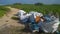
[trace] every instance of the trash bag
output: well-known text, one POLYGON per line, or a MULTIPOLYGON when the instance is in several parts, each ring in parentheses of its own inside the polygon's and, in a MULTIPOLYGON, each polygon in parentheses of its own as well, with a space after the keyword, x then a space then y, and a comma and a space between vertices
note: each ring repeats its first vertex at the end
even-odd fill
POLYGON ((57 30, 59 23, 59 21, 57 17, 56 20, 53 21, 49 23, 44 23, 46 22, 42 23, 44 22, 40 22, 39 26, 41 27, 44 32, 49 33, 53 33, 57 30))
POLYGON ((47 15, 45 15, 44 18, 46 23, 48 23, 52 21, 51 16, 47 15))
POLYGON ((21 21, 24 22, 26 25, 28 20, 30 23, 29 27, 30 27, 31 31, 39 31, 39 29, 43 30, 44 32, 46 32, 46 33, 54 33, 57 29, 59 24, 59 18, 56 18, 55 16, 49 16, 49 15, 45 15, 44 17, 42 13, 34 12, 33 10, 32 12, 29 12, 29 14, 22 10, 19 10, 19 12, 18 12, 18 16, 21 21), (46 20, 43 22, 43 19, 40 21, 40 19, 35 16, 39 16, 39 17, 42 17, 43 16, 44 19, 46 20), (38 20, 39 23, 36 23, 36 21, 38 20), (36 20, 36 19, 38 19, 36 20))
POLYGON ((34 11, 30 11, 29 14, 33 14, 35 19, 36 17, 37 16, 38 16, 42 17, 43 15, 44 14, 40 13, 34 11))
POLYGON ((29 29, 33 32, 37 32, 35 31, 39 32, 39 28, 38 24, 34 23, 34 24, 31 23, 29 27, 31 28, 29 29))
POLYGON ((21 16, 26 13, 24 10, 19 10, 18 13, 17 12, 19 19, 20 17, 21 16))
POLYGON ((50 18, 52 21, 56 20, 56 18, 53 14, 50 18))
POLYGON ((40 16, 41 17, 44 15, 42 13, 38 13, 38 12, 37 12, 32 11, 28 13, 34 16, 29 17, 31 18, 31 21, 33 21, 33 19, 34 19, 37 24, 40 20, 40 16), (33 17, 34 18, 32 18, 32 17, 33 17))
MULTIPOLYGON (((41 27, 43 25, 43 22, 41 21, 38 24, 39 27, 41 27)), ((41 28, 40 28, 41 29, 41 28)))
POLYGON ((28 14, 24 11, 23 10, 19 10, 18 15, 18 16, 22 22, 27 22, 30 15, 31 14, 28 14))
POLYGON ((32 13, 30 17, 30 26, 29 26, 31 31, 33 32, 37 32, 35 31, 39 32, 39 28, 38 23, 37 25, 34 17, 34 14, 32 13))
POLYGON ((35 21, 34 14, 31 14, 31 16, 29 18, 30 23, 33 23, 34 25, 35 21))

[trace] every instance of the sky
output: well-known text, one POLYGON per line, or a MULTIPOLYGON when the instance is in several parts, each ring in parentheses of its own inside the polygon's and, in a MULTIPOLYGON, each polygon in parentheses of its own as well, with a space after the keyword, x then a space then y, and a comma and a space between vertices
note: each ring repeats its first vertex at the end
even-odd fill
POLYGON ((18 3, 29 4, 33 4, 38 2, 46 4, 60 4, 60 0, 0 0, 0 4, 9 4, 18 3))

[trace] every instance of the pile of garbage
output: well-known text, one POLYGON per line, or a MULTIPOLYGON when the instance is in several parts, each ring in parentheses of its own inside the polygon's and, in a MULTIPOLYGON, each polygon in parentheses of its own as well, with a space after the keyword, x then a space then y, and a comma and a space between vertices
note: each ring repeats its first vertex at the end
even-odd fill
POLYGON ((57 18, 53 15, 44 15, 41 13, 33 11, 31 11, 28 13, 27 13, 23 10, 19 10, 18 15, 18 16, 20 20, 21 21, 25 24, 29 24, 26 26, 30 26, 29 27, 32 32, 37 32, 35 31, 39 32, 41 30, 47 33, 55 33, 53 32, 57 31, 59 23, 59 18, 57 18))

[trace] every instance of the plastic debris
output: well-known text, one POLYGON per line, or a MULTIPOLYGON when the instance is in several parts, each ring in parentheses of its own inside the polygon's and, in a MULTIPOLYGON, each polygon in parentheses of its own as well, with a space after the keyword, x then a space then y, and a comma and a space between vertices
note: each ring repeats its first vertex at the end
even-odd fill
POLYGON ((34 23, 34 24, 31 23, 29 27, 31 28, 29 29, 33 32, 37 32, 35 31, 39 32, 39 26, 38 25, 34 23))
POLYGON ((34 18, 35 22, 37 22, 38 23, 40 21, 40 17, 42 17, 43 15, 42 13, 38 13, 39 12, 32 11, 28 13, 32 15, 33 14, 33 16, 29 17, 32 18, 31 20, 34 18), (32 17, 34 17, 32 18, 32 17))
POLYGON ((39 29, 40 29, 45 32, 48 33, 55 33, 53 32, 57 31, 59 23, 59 18, 57 18, 54 16, 44 15, 41 13, 33 11, 31 11, 28 13, 24 12, 26 11, 20 10, 19 9, 18 15, 21 21, 25 23, 25 25, 27 21, 29 21, 29 25, 26 26, 30 26, 29 27, 32 32, 38 31, 39 33, 39 29))
POLYGON ((39 25, 42 29, 44 32, 49 33, 53 33, 57 30, 59 23, 58 19, 57 19, 53 21, 48 23, 42 22, 39 23, 39 25))
POLYGON ((27 22, 28 18, 29 18, 30 14, 26 14, 26 12, 22 10, 20 10, 19 9, 18 16, 22 22, 27 22))
POLYGON ((43 15, 44 14, 40 13, 34 11, 30 11, 29 14, 33 14, 35 19, 36 17, 37 16, 38 16, 42 17, 43 15))

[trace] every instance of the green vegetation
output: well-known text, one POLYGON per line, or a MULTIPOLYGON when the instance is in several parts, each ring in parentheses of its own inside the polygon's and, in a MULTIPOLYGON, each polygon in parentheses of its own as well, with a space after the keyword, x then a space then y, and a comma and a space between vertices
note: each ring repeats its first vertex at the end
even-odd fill
POLYGON ((60 11, 60 5, 41 5, 35 6, 37 5, 33 5, 29 4, 31 5, 27 4, 23 4, 25 5, 11 5, 11 7, 12 7, 25 10, 27 12, 32 11, 36 11, 44 13, 42 14, 47 14, 51 12, 55 13, 54 14, 58 13, 59 15, 60 11))
POLYGON ((4 6, 0 6, 0 17, 1 17, 8 11, 10 10, 4 6))
MULTIPOLYGON (((35 11, 42 12, 44 15, 52 12, 54 15, 58 14, 59 16, 60 10, 60 5, 54 5, 56 4, 50 5, 45 5, 41 3, 29 4, 20 4, 22 3, 18 4, 20 3, 16 3, 12 5, 6 5, 9 6, 16 8, 25 10, 27 12, 31 11, 35 11)), ((4 6, 0 6, 0 16, 3 16, 5 12, 6 13, 9 9, 4 6)))

